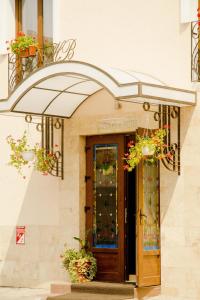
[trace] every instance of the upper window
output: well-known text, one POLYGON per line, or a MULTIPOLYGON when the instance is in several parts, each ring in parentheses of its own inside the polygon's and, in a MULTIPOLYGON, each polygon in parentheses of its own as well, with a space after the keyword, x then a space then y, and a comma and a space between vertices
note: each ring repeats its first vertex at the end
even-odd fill
POLYGON ((52 42, 53 40, 53 17, 52 0, 43 0, 43 32, 44 44, 47 40, 48 41, 52 42))
POLYGON ((42 47, 44 43, 53 41, 53 15, 52 4, 53 0, 16 0, 16 33, 22 31, 26 34, 34 36, 38 39, 39 45, 42 47))
POLYGON ((25 34, 30 35, 37 37, 38 33, 38 8, 37 1, 27 0, 22 0, 22 30, 25 34))

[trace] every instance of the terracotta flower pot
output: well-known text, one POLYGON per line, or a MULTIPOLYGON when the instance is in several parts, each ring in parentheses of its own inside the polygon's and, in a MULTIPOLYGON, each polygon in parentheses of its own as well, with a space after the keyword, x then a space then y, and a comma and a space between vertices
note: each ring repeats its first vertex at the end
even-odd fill
POLYGON ((30 45, 29 48, 29 56, 35 56, 36 54, 37 49, 36 46, 32 45, 30 45))
POLYGON ((25 58, 23 57, 28 57, 29 55, 29 48, 27 48, 23 50, 20 50, 19 55, 20 57, 25 58))

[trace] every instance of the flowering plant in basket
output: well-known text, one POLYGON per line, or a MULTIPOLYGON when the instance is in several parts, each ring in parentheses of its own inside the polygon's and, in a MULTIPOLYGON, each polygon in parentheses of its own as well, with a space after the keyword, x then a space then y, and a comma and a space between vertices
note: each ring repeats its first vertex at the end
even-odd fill
POLYGON ((85 282, 90 281, 95 277, 97 269, 96 260, 93 256, 92 252, 89 251, 89 245, 87 239, 85 240, 80 239, 80 238, 75 237, 73 238, 80 242, 81 248, 78 252, 78 250, 65 248, 64 252, 61 255, 62 263, 65 269, 68 271, 71 281, 75 283, 78 282, 85 282))
POLYGON ((48 152, 43 148, 38 145, 40 144, 36 144, 32 147, 28 146, 27 135, 25 131, 21 139, 19 139, 15 140, 10 134, 7 138, 7 143, 9 144, 11 151, 9 165, 10 165, 16 168, 21 175, 23 175, 23 168, 24 166, 31 167, 32 164, 36 170, 40 172, 44 175, 48 175, 49 172, 52 168, 56 162, 56 157, 53 153, 49 152, 48 152))
POLYGON ((25 35, 23 32, 19 32, 16 39, 15 40, 7 41, 7 43, 9 43, 10 48, 8 48, 8 50, 11 49, 11 51, 15 54, 19 55, 26 56, 24 53, 27 49, 27 56, 32 55, 30 52, 30 49, 34 48, 35 50, 38 48, 38 44, 35 38, 29 35, 25 35), (31 47, 33 48, 30 48, 31 47))
POLYGON ((46 152, 46 150, 45 149, 40 147, 39 144, 36 144, 34 148, 36 158, 35 163, 34 165, 36 170, 43 173, 43 175, 48 175, 49 171, 51 170, 54 165, 56 161, 56 156, 51 152, 46 152))
POLYGON ((172 160, 172 155, 170 151, 167 151, 167 146, 164 141, 164 139, 166 135, 167 134, 165 129, 158 129, 149 135, 145 134, 143 136, 137 135, 136 136, 136 142, 134 143, 133 141, 129 142, 128 147, 129 147, 128 151, 129 152, 124 154, 124 158, 123 159, 125 163, 124 165, 124 169, 130 171, 136 167, 140 162, 143 158, 147 160, 151 163, 155 162, 156 160, 160 160, 166 157, 167 157, 172 160))

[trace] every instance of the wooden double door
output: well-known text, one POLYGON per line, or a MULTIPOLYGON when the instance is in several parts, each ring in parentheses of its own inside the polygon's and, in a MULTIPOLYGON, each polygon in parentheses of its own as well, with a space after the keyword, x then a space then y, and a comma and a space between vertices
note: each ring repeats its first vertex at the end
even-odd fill
POLYGON ((93 253, 97 260, 97 273, 96 280, 115 282, 125 282, 128 278, 128 263, 133 263, 132 254, 135 260, 135 273, 138 286, 147 286, 160 284, 160 249, 159 198, 159 174, 157 165, 151 165, 143 161, 137 169, 134 176, 130 176, 131 180, 127 181, 127 175, 123 168, 123 155, 126 148, 127 138, 121 134, 109 135, 87 137, 86 142, 86 204, 85 208, 86 216, 86 229, 91 247, 93 253), (131 201, 135 203, 136 210, 133 216, 127 217, 131 201), (134 184, 135 193, 127 193, 127 186, 134 184), (133 217, 135 221, 131 223, 133 227, 131 231, 128 221, 133 217), (127 246, 134 237, 134 247, 131 248, 127 246), (132 249, 132 253, 128 249, 132 249))

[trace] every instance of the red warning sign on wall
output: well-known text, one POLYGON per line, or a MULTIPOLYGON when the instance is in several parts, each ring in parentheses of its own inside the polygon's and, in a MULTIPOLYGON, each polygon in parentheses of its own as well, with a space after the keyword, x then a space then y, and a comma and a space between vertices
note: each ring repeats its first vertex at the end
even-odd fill
POLYGON ((16 244, 25 244, 25 226, 16 226, 16 244))

